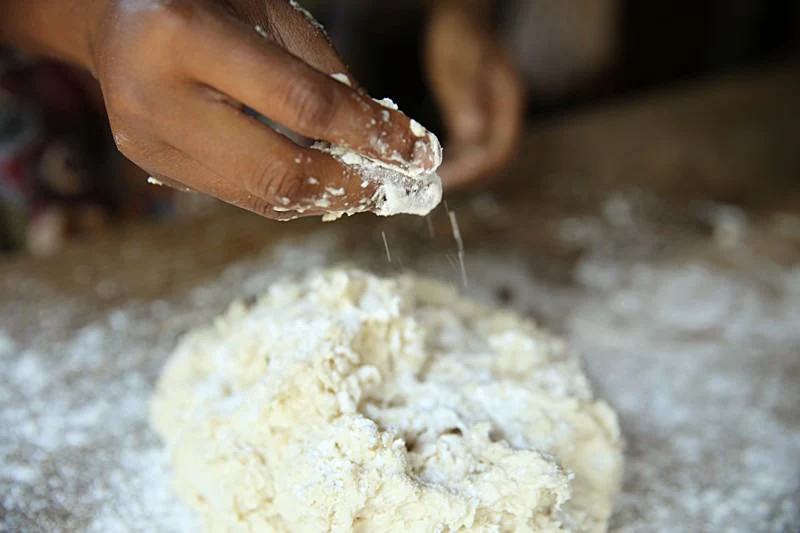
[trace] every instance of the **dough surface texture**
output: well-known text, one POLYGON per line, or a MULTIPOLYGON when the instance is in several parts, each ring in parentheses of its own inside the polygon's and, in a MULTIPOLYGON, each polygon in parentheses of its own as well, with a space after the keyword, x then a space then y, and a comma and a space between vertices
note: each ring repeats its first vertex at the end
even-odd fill
POLYGON ((439 282, 412 276, 381 278, 355 270, 330 270, 311 274, 302 280, 277 283, 251 307, 236 302, 210 326, 189 332, 181 341, 162 373, 152 404, 153 424, 165 441, 171 457, 176 491, 202 518, 208 532, 524 532, 605 531, 622 472, 622 443, 615 414, 607 404, 594 398, 576 357, 569 353, 563 341, 513 313, 479 305, 439 282))

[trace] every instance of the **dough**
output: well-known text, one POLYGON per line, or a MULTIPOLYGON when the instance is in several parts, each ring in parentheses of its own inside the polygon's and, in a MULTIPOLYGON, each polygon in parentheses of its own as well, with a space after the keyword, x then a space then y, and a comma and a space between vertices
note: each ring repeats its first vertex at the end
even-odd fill
POLYGON ((564 342, 514 314, 481 306, 441 283, 412 276, 384 279, 359 271, 333 270, 312 274, 302 281, 277 283, 250 308, 237 302, 210 326, 187 333, 166 366, 153 399, 153 422, 170 450, 177 492, 201 514, 208 531, 310 532, 605 531, 622 469, 622 446, 616 416, 606 404, 594 398, 577 359, 566 350, 564 342))

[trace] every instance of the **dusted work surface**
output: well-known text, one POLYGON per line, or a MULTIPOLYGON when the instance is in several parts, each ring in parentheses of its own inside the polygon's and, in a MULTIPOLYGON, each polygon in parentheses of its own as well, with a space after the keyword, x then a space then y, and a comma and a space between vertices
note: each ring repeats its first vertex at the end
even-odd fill
MULTIPOLYGON (((565 336, 582 355, 599 394, 617 408, 628 443, 625 483, 612 524, 613 531, 797 531, 800 527, 800 251, 800 157, 796 149, 800 131, 800 77, 785 72, 705 84, 600 110, 535 129, 527 139, 523 157, 510 180, 483 194, 451 200, 465 243, 466 293, 515 308, 565 336)), ((228 209, 172 225, 132 227, 93 242, 79 243, 51 261, 20 259, 0 265, 0 427, 0 531, 196 531, 193 520, 170 492, 166 457, 148 422, 148 401, 161 366, 181 333, 217 315, 234 299, 257 295, 274 279, 343 261, 388 273, 411 269, 460 285, 462 276, 448 217, 442 207, 429 220, 357 217, 331 226, 307 221, 289 225, 273 223, 228 209)))

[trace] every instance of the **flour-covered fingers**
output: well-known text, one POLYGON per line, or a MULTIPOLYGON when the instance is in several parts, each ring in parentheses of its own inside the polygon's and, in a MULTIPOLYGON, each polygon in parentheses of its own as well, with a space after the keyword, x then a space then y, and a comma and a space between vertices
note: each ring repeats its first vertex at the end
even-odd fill
POLYGON ((260 37, 240 22, 229 18, 198 17, 197 23, 203 27, 203 31, 198 31, 187 44, 187 74, 198 83, 210 87, 266 117, 306 137, 346 146, 373 158, 400 166, 430 171, 438 164, 438 149, 423 128, 398 111, 380 103, 309 65, 274 42, 260 37))

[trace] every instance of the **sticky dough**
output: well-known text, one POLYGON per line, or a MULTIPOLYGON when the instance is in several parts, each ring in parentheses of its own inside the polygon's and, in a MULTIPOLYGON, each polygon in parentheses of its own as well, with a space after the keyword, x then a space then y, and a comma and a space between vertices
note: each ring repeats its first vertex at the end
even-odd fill
POLYGON ((211 325, 186 334, 165 367, 152 404, 153 423, 169 448, 177 492, 202 517, 207 531, 222 532, 521 532, 605 531, 622 469, 622 445, 615 413, 603 402, 594 398, 577 359, 567 350, 563 341, 512 313, 480 306, 440 283, 411 276, 385 280, 359 271, 333 270, 309 275, 305 280, 277 283, 250 308, 237 302, 211 325))

